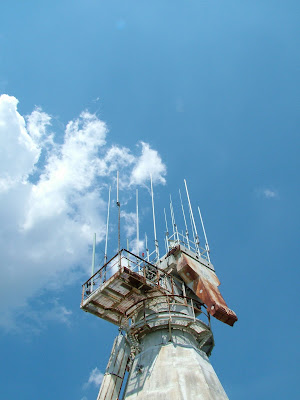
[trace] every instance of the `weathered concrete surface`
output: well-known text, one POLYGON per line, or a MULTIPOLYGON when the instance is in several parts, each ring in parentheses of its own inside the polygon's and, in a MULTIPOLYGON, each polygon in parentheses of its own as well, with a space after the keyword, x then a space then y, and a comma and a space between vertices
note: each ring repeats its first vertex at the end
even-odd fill
POLYGON ((123 381, 128 358, 130 352, 130 348, 125 339, 123 335, 119 334, 116 338, 114 342, 113 347, 107 367, 98 395, 97 400, 117 400, 118 398, 123 381))
POLYGON ((205 353, 197 348, 196 342, 194 338, 186 332, 178 330, 172 330, 172 342, 169 341, 169 333, 166 331, 159 331, 148 334, 142 342, 142 350, 136 357, 133 364, 129 378, 124 399, 129 400, 192 400, 196 399, 203 400, 229 400, 218 378, 205 353))

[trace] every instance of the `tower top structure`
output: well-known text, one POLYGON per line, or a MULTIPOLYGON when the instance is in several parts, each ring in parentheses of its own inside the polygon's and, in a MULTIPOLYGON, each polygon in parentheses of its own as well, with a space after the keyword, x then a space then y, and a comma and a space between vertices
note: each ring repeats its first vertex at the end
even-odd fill
MULTIPOLYGON (((220 284, 210 259, 210 251, 201 211, 198 206, 198 211, 205 244, 201 245, 187 184, 184 179, 188 213, 186 214, 181 192, 179 192, 185 230, 180 232, 176 222, 172 198, 169 203, 171 222, 171 232, 169 232, 166 210, 164 208, 164 217, 166 226, 165 239, 165 253, 161 258, 157 239, 152 176, 150 180, 154 238, 154 250, 150 253, 146 234, 146 251, 141 253, 139 246, 138 192, 136 194, 137 249, 135 253, 120 247, 120 207, 118 177, 117 182, 118 229, 118 252, 107 262, 107 235, 105 243, 105 264, 95 273, 92 269, 92 275, 83 285, 81 308, 85 311, 108 321, 118 326, 120 333, 115 342, 104 380, 100 389, 98 400, 107 399, 117 399, 122 385, 126 368, 129 374, 123 398, 127 400, 151 399, 156 397, 157 386, 161 385, 160 391, 165 393, 165 399, 197 399, 190 390, 187 378, 183 385, 187 397, 178 397, 178 383, 176 383, 176 374, 188 374, 188 368, 184 369, 187 360, 198 360, 194 369, 194 379, 207 382, 196 390, 202 390, 203 399, 228 399, 216 376, 212 379, 203 374, 203 368, 212 368, 207 358, 211 353, 214 343, 211 327, 211 316, 231 326, 237 321, 237 316, 227 305, 218 288, 220 284), (178 365, 177 373, 170 374, 173 385, 166 389, 162 383, 158 384, 164 364, 164 353, 178 365), (155 354, 162 363, 154 362, 155 354), (185 361, 181 360, 184 352, 185 361), (182 348, 181 354, 178 348, 182 348), (140 382, 143 376, 144 382, 140 382)), ((109 206, 106 231, 108 236, 109 206)), ((93 253, 93 266, 95 257, 95 239, 93 253)))

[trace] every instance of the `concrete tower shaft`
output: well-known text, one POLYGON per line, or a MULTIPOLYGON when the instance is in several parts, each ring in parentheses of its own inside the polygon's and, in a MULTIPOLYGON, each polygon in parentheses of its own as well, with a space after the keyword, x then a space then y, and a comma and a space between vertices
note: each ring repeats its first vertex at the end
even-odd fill
POLYGON ((141 350, 135 357, 128 380, 124 397, 125 400, 164 400, 168 399, 177 400, 205 399, 224 400, 229 400, 216 374, 211 365, 205 352, 199 349, 199 346, 193 335, 183 330, 173 329, 171 337, 168 329, 161 330, 150 332, 141 340, 141 350))

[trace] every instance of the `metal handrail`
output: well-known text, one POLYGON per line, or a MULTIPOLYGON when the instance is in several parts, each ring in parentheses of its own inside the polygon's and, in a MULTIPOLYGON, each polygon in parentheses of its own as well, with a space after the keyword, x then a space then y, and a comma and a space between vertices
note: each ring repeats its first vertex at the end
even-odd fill
POLYGON ((190 248, 190 250, 198 254, 203 257, 209 261, 209 253, 208 249, 199 246, 199 245, 189 238, 187 240, 187 237, 181 233, 179 232, 174 232, 172 235, 167 238, 167 243, 170 250, 173 246, 169 245, 172 240, 175 245, 179 245, 181 244, 185 246, 190 248))
POLYGON ((122 267, 128 268, 132 271, 137 273, 142 276, 149 281, 154 281, 157 285, 166 289, 161 281, 162 276, 166 276, 170 277, 170 280, 173 286, 173 282, 171 276, 157 266, 125 249, 123 249, 113 257, 91 277, 82 285, 83 289, 82 296, 82 301, 93 293, 103 284, 115 273, 122 267), (91 287, 94 290, 90 290, 91 287))
MULTIPOLYGON (((180 295, 169 295, 165 294, 167 295, 155 296, 149 298, 141 300, 136 303, 127 309, 125 313, 125 317, 129 319, 131 314, 130 309, 137 306, 141 302, 144 310, 143 317, 144 324, 150 321, 152 316, 166 313, 169 313, 170 317, 175 316, 181 316, 189 319, 192 318, 195 322, 196 320, 200 321, 210 328, 210 314, 203 311, 202 309, 195 306, 195 299, 186 296, 180 295), (151 302, 161 298, 166 298, 168 306, 165 310, 161 311, 154 311, 153 313, 146 315, 145 310, 147 304, 151 302), (184 313, 178 310, 172 310, 171 306, 178 306, 176 305, 186 307, 188 311, 193 310, 192 312, 193 316, 184 314, 184 313), (208 324, 201 320, 199 316, 203 314, 207 318, 208 324), (174 301, 175 298, 181 299, 185 302, 174 301), (195 318, 195 311, 200 314, 195 318), (172 299, 173 300, 172 304, 168 299, 172 299)), ((140 319, 137 323, 133 323, 132 326, 138 326, 142 323, 140 319)))

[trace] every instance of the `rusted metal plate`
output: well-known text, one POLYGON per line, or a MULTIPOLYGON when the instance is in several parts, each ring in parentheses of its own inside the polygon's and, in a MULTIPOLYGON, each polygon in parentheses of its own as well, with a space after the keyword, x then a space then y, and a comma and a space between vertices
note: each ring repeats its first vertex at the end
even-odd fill
POLYGON ((218 288, 220 282, 215 273, 215 272, 189 256, 181 252, 181 254, 177 264, 177 271, 178 273, 187 285, 199 298, 207 307, 207 311, 213 316, 223 322, 231 326, 237 321, 237 315, 230 309, 229 309, 218 288))

